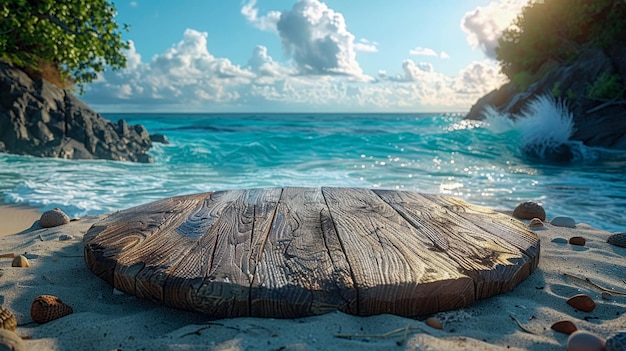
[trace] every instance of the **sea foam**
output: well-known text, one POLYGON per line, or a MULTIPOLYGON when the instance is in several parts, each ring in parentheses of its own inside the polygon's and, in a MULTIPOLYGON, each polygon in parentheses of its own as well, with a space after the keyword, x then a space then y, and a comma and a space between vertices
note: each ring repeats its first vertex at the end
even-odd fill
POLYGON ((491 106, 487 106, 484 111, 485 121, 491 131, 498 134, 516 131, 519 150, 522 155, 529 158, 541 160, 562 162, 588 160, 597 158, 598 154, 578 141, 569 140, 575 131, 572 113, 568 109, 565 102, 548 95, 542 95, 530 101, 521 113, 516 115, 501 113, 491 106))

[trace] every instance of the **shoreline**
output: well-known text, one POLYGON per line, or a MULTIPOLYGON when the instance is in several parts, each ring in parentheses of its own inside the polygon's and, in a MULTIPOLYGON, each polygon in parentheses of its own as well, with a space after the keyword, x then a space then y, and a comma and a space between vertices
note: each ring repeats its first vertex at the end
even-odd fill
POLYGON ((19 233, 31 228, 35 221, 40 220, 42 208, 39 208, 21 204, 11 204, 0 202, 0 237, 19 233))

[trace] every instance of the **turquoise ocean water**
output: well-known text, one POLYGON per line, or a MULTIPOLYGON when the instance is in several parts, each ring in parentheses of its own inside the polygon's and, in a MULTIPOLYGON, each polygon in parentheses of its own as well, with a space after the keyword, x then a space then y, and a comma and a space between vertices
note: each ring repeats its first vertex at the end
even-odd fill
POLYGON ((45 209, 60 207, 73 216, 105 213, 176 195, 237 188, 297 186, 338 186, 399 189, 457 196, 473 203, 500 209, 512 209, 521 201, 532 200, 541 203, 549 216, 564 215, 609 231, 626 231, 626 157, 623 153, 585 147, 575 142, 575 161, 565 164, 554 164, 524 157, 519 148, 530 140, 539 144, 549 142, 558 127, 544 120, 522 125, 497 116, 486 122, 469 122, 454 114, 104 114, 110 120, 125 119, 131 124, 141 123, 152 133, 166 134, 172 144, 166 145, 156 144, 150 153, 156 161, 152 165, 98 160, 73 161, 0 154, 0 197, 7 203, 27 204, 45 209))

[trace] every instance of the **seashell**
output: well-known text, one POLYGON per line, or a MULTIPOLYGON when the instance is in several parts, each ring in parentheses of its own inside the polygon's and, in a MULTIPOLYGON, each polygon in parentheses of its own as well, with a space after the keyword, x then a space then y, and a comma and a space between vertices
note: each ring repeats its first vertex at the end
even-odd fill
POLYGON ((577 330, 577 328, 574 323, 568 320, 563 320, 555 322, 550 328, 558 332, 566 334, 571 334, 577 330))
POLYGON ((532 219, 529 224, 529 227, 543 227, 544 225, 542 221, 538 218, 536 218, 536 217, 532 219))
POLYGON ((40 226, 46 228, 55 227, 61 225, 66 224, 70 222, 69 216, 60 209, 56 208, 49 211, 44 212, 41 217, 39 221, 40 226))
POLYGON ((25 351, 27 350, 24 342, 21 337, 12 331, 7 330, 3 329, 0 329, 0 350, 5 351, 25 351))
POLYGON ((585 246, 586 241, 585 238, 578 236, 574 236, 569 239, 569 244, 574 245, 581 246, 585 246))
POLYGON ((601 294, 602 299, 607 300, 611 300, 613 296, 610 292, 605 291, 604 290, 601 294))
POLYGON ((25 256, 21 255, 19 255, 15 257, 12 262, 12 267, 23 267, 25 268, 30 267, 29 261, 28 260, 25 256))
POLYGON ((626 232, 617 232, 610 235, 607 240, 608 243, 617 246, 626 248, 626 232))
POLYGON ((586 312, 592 312, 595 307, 595 302, 588 296, 584 294, 577 294, 568 299, 567 302, 569 305, 579 310, 586 312))
POLYGON ((17 322, 16 318, 12 312, 8 309, 4 307, 0 306, 0 329, 5 329, 11 331, 15 331, 17 326, 17 322))
POLYGON ((551 225, 562 227, 575 228, 576 226, 575 220, 569 217, 562 216, 558 216, 553 218, 550 222, 551 225))
POLYGON ((545 211, 542 206, 534 202, 528 201, 530 202, 525 202, 521 203, 515 208, 513 212, 513 216, 522 219, 529 219, 538 218, 543 221, 545 221, 546 217, 545 211))
POLYGON ((426 324, 431 327, 435 329, 439 329, 439 330, 443 329, 442 323, 436 318, 432 317, 430 317, 425 320, 425 322, 426 324))
POLYGON ((50 295, 41 295, 34 300, 31 306, 30 314, 32 319, 37 323, 42 324, 62 317, 73 313, 72 307, 61 301, 58 297, 50 295))
POLYGON ((567 351, 600 351, 604 350, 605 344, 605 340, 598 336, 592 333, 584 331, 576 331, 570 335, 568 339, 567 346, 567 351))
POLYGON ((606 342, 605 350, 608 351, 625 351, 626 349, 626 332, 621 332, 607 339, 606 342))

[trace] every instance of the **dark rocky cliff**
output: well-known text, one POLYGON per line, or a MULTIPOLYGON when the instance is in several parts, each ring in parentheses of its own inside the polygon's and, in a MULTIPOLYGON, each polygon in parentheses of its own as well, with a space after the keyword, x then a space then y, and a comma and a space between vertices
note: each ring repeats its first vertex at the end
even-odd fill
POLYGON ((500 112, 516 115, 523 111, 528 102, 540 95, 545 94, 559 98, 564 99, 569 110, 573 114, 575 132, 570 139, 581 141, 586 145, 626 150, 626 101, 623 88, 621 96, 611 99, 601 99, 589 97, 589 89, 598 79, 602 74, 617 75, 621 77, 622 88, 626 80, 626 47, 613 47, 607 49, 593 48, 582 54, 575 62, 557 66, 537 82, 531 85, 526 90, 520 91, 513 83, 508 83, 480 99, 471 109, 466 118, 478 120, 484 118, 483 111, 485 106, 490 105, 500 112))
POLYGON ((124 120, 114 123, 102 117, 73 95, 41 79, 33 81, 27 74, 9 64, 0 61, 0 152, 47 157, 56 157, 68 159, 103 159, 149 163, 153 159, 146 153, 153 145, 146 129, 140 125, 128 125, 124 120))

